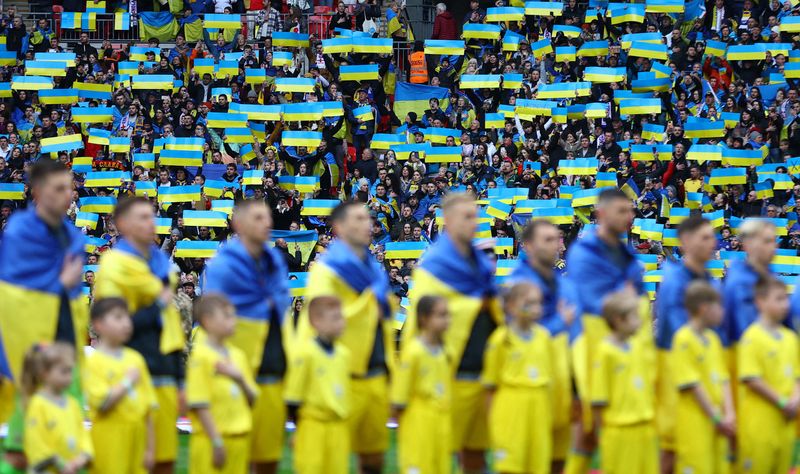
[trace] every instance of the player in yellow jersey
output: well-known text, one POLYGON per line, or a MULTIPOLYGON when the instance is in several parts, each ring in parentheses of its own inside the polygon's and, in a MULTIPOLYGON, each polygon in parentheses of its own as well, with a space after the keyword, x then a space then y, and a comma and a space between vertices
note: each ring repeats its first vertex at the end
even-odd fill
POLYGON ((600 343, 598 352, 595 356, 591 384, 592 402, 596 432, 600 433, 601 468, 604 474, 657 474, 659 470, 658 444, 655 425, 654 392, 655 368, 649 364, 644 341, 633 337, 641 325, 638 297, 631 291, 622 291, 609 295, 603 303, 603 315, 612 333, 600 343))
POLYGON ((757 321, 748 327, 739 343, 738 357, 739 395, 739 411, 747 415, 739 417, 738 460, 740 473, 785 473, 790 471, 795 437, 795 418, 800 407, 800 372, 798 340, 797 335, 782 324, 789 312, 789 301, 785 284, 777 279, 767 278, 758 281, 755 288, 755 303, 759 313, 757 321))
POLYGON ((449 316, 446 299, 439 297, 427 296, 420 299, 417 309, 419 336, 405 346, 393 382, 391 400, 399 419, 398 442, 400 473, 450 474, 452 468, 451 421, 451 369, 443 344, 443 336, 449 324, 449 316))
POLYGON ((25 424, 24 451, 31 472, 42 473, 76 473, 87 466, 92 458, 93 449, 89 433, 84 427, 82 410, 77 401, 65 393, 73 381, 75 352, 69 344, 57 342, 52 344, 34 346, 27 354, 23 362, 22 385, 28 399, 24 419, 25 424))
POLYGON ((712 474, 724 474, 729 472, 729 446, 735 435, 736 422, 728 375, 721 344, 718 336, 711 328, 719 327, 723 313, 719 294, 709 283, 698 281, 687 286, 684 301, 690 320, 674 334, 671 365, 673 380, 680 392, 675 417, 675 450, 676 456, 675 473, 712 474))
POLYGON ((502 473, 549 473, 552 454, 552 404, 551 397, 553 377, 552 343, 549 331, 536 323, 542 317, 542 295, 539 288, 528 282, 521 282, 514 285, 507 293, 504 304, 506 313, 509 318, 508 325, 497 329, 489 339, 484 357, 484 365, 481 379, 490 395, 489 430, 495 470, 502 473))
POLYGON ((187 398, 194 430, 190 442, 190 472, 241 474, 249 473, 250 449, 250 435, 252 428, 252 416, 250 408, 257 396, 257 387, 245 354, 227 341, 235 333, 236 321, 235 308, 223 295, 212 293, 203 296, 193 304, 193 318, 200 323, 204 336, 201 341, 193 346, 187 366, 187 398))
POLYGON ((153 468, 155 461, 154 411, 157 407, 156 394, 145 361, 139 353, 125 346, 133 330, 127 302, 120 298, 96 299, 91 309, 92 326, 99 338, 96 350, 86 358, 83 380, 92 423, 91 434, 96 454, 91 471, 100 474, 125 473, 147 473, 153 468))
POLYGON ((316 338, 302 341, 292 353, 286 385, 285 396, 290 418, 295 420, 297 427, 294 440, 294 469, 297 474, 349 474, 350 442, 348 419, 351 410, 350 359, 349 351, 336 341, 344 330, 345 323, 339 298, 328 296, 318 296, 308 303, 308 319, 317 334, 316 338))

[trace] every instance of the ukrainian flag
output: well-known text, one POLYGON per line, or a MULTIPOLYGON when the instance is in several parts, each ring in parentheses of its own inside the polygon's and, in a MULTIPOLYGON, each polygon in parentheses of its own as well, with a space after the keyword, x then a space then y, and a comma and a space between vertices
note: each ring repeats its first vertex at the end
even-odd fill
POLYGON ((142 41, 146 41, 150 38, 155 38, 162 42, 172 41, 180 29, 177 21, 170 11, 152 12, 139 10, 138 14, 139 20, 139 33, 142 41))
POLYGON ((301 193, 312 193, 316 191, 320 188, 320 176, 297 176, 293 178, 293 189, 301 193))
POLYGON ((735 45, 729 46, 726 54, 726 58, 728 61, 741 60, 765 60, 767 50, 764 44, 755 44, 751 45, 735 45))
POLYGON ((87 227, 95 231, 98 223, 99 215, 94 213, 84 212, 77 212, 76 215, 75 223, 74 223, 76 227, 87 227))
POLYGON ((558 173, 561 175, 586 176, 592 176, 596 175, 599 164, 598 160, 594 158, 577 158, 579 159, 565 160, 560 160, 558 167, 558 173))
POLYGON ((608 116, 609 111, 608 104, 604 103, 590 103, 586 104, 584 113, 587 118, 604 118, 608 116))
POLYGON ((201 201, 201 187, 198 185, 188 185, 184 186, 158 186, 158 202, 163 203, 188 202, 201 201))
POLYGON ((3 82, 5 83, 0 83, 0 98, 11 98, 13 95, 11 88, 11 83, 9 82, 3 82))
POLYGON ((595 83, 607 83, 622 82, 626 74, 625 67, 587 67, 584 71, 583 80, 595 83))
POLYGON ((631 81, 631 89, 635 92, 666 92, 671 88, 672 82, 670 78, 656 78, 654 79, 640 79, 631 81))
POLYGON ((11 200, 24 200, 25 196, 24 187, 25 189, 25 183, 0 183, 0 199, 11 200))
MULTIPOLYGON (((272 65, 277 66, 291 66, 293 63, 293 54, 288 51, 274 51, 273 56, 272 65)), ((255 71, 261 71, 266 72, 265 70, 259 68, 255 71)), ((265 74, 261 76, 265 78, 265 74)), ((245 71, 247 72, 249 69, 245 71)))
POLYGON ((642 57, 650 59, 656 59, 665 61, 668 60, 666 46, 663 44, 659 44, 647 43, 639 41, 635 41, 632 43, 628 55, 635 57, 642 57))
POLYGON ((796 16, 783 16, 780 21, 780 31, 783 33, 796 33, 800 32, 800 17, 796 16))
POLYGON ((130 46, 130 59, 134 61, 147 61, 147 53, 152 53, 156 58, 159 57, 161 52, 159 48, 151 48, 140 46, 130 46))
POLYGON ((740 114, 735 112, 719 112, 719 118, 725 122, 725 128, 735 128, 740 120, 740 114))
POLYGON ((199 167, 203 165, 203 152, 194 150, 165 149, 160 152, 158 161, 160 166, 180 166, 199 167))
POLYGON ((245 144, 249 144, 253 143, 254 138, 249 128, 228 128, 225 130, 224 141, 228 143, 245 144))
POLYGON ((543 207, 530 210, 531 219, 539 219, 546 220, 555 225, 563 225, 572 224, 574 220, 574 210, 569 207, 543 207))
POLYGON ((378 80, 380 79, 379 72, 379 66, 376 64, 369 64, 365 65, 344 65, 340 67, 340 81, 359 81, 378 80))
POLYGON ((131 181, 130 173, 121 171, 98 171, 96 172, 88 172, 85 178, 84 187, 107 187, 116 188, 120 186, 123 181, 131 181))
POLYGON ((564 6, 564 4, 560 2, 527 1, 524 5, 525 15, 544 16, 553 16, 557 17, 562 15, 564 6))
POLYGON ((718 168, 712 170, 709 182, 710 186, 716 186, 738 184, 746 184, 747 180, 746 170, 743 168, 718 168))
MULTIPOLYGON (((578 51, 576 55, 579 57, 606 56, 609 51, 608 42, 604 40, 598 41, 592 41, 584 43, 578 51)), ((623 68, 616 68, 619 69, 625 69, 623 68)), ((602 67, 597 69, 603 69, 602 67)), ((610 69, 615 69, 613 68, 607 68, 610 69)))
POLYGON ((262 185, 262 180, 265 175, 264 170, 246 170, 243 174, 242 185, 262 185))
MULTIPOLYGON (((561 62, 568 61, 566 62, 576 61, 576 47, 572 46, 562 46, 555 48, 556 61, 561 62)), ((563 82, 558 84, 564 84, 563 82)), ((557 85, 556 83, 551 85, 557 85)))
POLYGON ((367 105, 359 107, 352 109, 353 117, 357 120, 361 120, 364 122, 368 122, 374 120, 374 116, 372 110, 372 105, 367 105))
POLYGON ((725 57, 727 48, 728 47, 727 43, 721 41, 707 40, 706 42, 705 53, 711 56, 725 57))
POLYGON ((419 259, 427 248, 429 243, 425 242, 387 242, 385 245, 385 257, 388 259, 419 259))
POLYGON ((544 84, 540 85, 538 90, 537 99, 563 99, 579 97, 583 97, 591 95, 591 82, 572 82, 566 83, 544 84))
POLYGON ((424 43, 424 51, 426 55, 437 55, 460 56, 464 55, 465 43, 463 40, 435 40, 427 39, 424 43))
POLYGON ((648 140, 662 141, 664 138, 665 130, 666 130, 665 126, 654 124, 646 123, 642 125, 643 129, 641 135, 643 139, 648 140))
POLYGON ((51 89, 49 90, 42 90, 38 92, 39 101, 43 104, 50 105, 68 105, 77 103, 79 99, 78 92, 74 89, 51 89))
POLYGON ((421 143, 394 145, 390 145, 390 150, 394 151, 397 160, 402 161, 408 160, 411 153, 415 152, 418 154, 418 158, 422 160, 426 155, 428 151, 432 148, 429 143, 421 143))
POLYGON ((720 138, 725 136, 725 125, 723 121, 698 120, 695 122, 688 122, 684 124, 684 136, 687 138, 720 138))
POLYGON ((501 33, 501 28, 499 25, 485 24, 476 24, 468 23, 463 26, 462 38, 467 39, 478 39, 499 40, 501 33))
POLYGON ((266 128, 264 123, 249 122, 249 128, 254 137, 260 140, 266 140, 266 128))
POLYGON ((317 102, 322 105, 323 109, 323 117, 340 117, 344 115, 344 110, 342 102, 338 101, 322 101, 324 102, 317 102))
POLYGON ((275 89, 277 92, 306 93, 310 93, 314 91, 317 82, 312 78, 275 78, 275 89))
POLYGON ((525 37, 509 30, 506 30, 503 36, 502 49, 503 51, 512 52, 518 51, 520 47, 521 42, 525 39, 525 37))
POLYGON ((614 91, 614 102, 619 105, 623 100, 628 99, 634 99, 639 100, 648 99, 652 99, 652 94, 642 93, 635 93, 629 90, 623 89, 618 89, 614 91))
POLYGON ((239 115, 245 115, 250 120, 260 120, 279 121, 281 117, 281 105, 269 105, 247 104, 243 104, 236 102, 230 102, 229 112, 239 115))
POLYGON ((83 143, 81 134, 72 134, 68 135, 60 136, 49 138, 43 138, 40 143, 42 153, 47 153, 63 151, 71 151, 83 148, 83 143))
POLYGON ((655 78, 664 78, 671 77, 673 73, 672 69, 668 66, 656 61, 651 61, 651 71, 654 75, 655 78))
POLYGON ((113 107, 80 107, 72 108, 72 121, 75 123, 84 123, 88 124, 97 123, 108 123, 113 121, 113 107))
MULTIPOLYGON (((214 67, 214 73, 216 77, 222 77, 226 75, 233 77, 239 74, 239 67, 237 61, 229 60, 220 60, 214 67)), ((276 81, 281 79, 279 77, 276 81)))
POLYGON ((17 64, 17 53, 13 51, 9 52, 5 51, 0 51, 0 65, 5 66, 12 66, 17 64))
POLYGON ((540 59, 546 55, 553 53, 553 48, 550 39, 542 39, 531 44, 531 52, 535 58, 540 59))
POLYGON ((135 191, 135 195, 141 197, 148 197, 148 198, 157 196, 157 189, 155 181, 134 181, 135 191))
POLYGON ((12 76, 11 89, 14 90, 30 90, 37 91, 47 89, 53 89, 54 87, 52 78, 48 77, 34 76, 12 76))
POLYGON ((155 169, 155 153, 133 153, 133 166, 141 166, 146 169, 155 169))
POLYGON ((501 75, 461 75, 460 85, 462 89, 477 89, 481 88, 492 89, 497 89, 500 87, 501 75))
POLYGON ((629 22, 643 23, 645 16, 645 5, 639 4, 613 4, 609 4, 607 15, 611 17, 612 23, 614 25, 629 22))
POLYGON ((36 52, 34 59, 37 61, 50 61, 62 63, 65 63, 67 67, 75 67, 76 63, 76 54, 67 52, 63 52, 59 53, 55 52, 36 52))
POLYGON ((254 160, 257 158, 255 151, 252 144, 246 144, 241 147, 239 151, 241 159, 244 163, 254 160))
POLYGON ((454 146, 450 147, 444 146, 446 147, 430 147, 427 151, 425 158, 425 163, 453 163, 455 162, 460 163, 462 160, 462 148, 459 146, 454 146))
POLYGON ((697 161, 701 164, 707 161, 713 161, 718 162, 722 161, 722 147, 715 145, 707 145, 695 144, 690 147, 687 154, 688 159, 697 161))
POLYGON ((156 234, 161 235, 169 235, 171 232, 172 223, 172 219, 168 218, 162 218, 156 217, 154 218, 156 229, 156 234))
POLYGON ((303 203, 301 215, 308 216, 329 216, 333 210, 341 201, 336 200, 316 199, 306 199, 303 203))
POLYGON ((774 190, 788 190, 793 189, 794 183, 789 175, 782 173, 777 173, 770 178, 774 181, 774 190))
POLYGON ((499 200, 490 200, 485 212, 490 216, 499 219, 503 220, 507 219, 511 212, 512 206, 499 200))
POLYGON ((692 209, 699 209, 702 204, 704 196, 702 192, 697 192, 695 193, 686 193, 685 204, 687 208, 692 209))
POLYGON ((66 76, 68 66, 65 62, 49 61, 37 61, 25 60, 25 75, 54 76, 66 76))
POLYGON ((595 179, 595 187, 617 187, 617 176, 615 172, 597 172, 595 179))
POLYGON ((522 86, 523 78, 522 74, 503 74, 502 88, 509 90, 519 90, 522 86))
POLYGON ((323 52, 326 54, 335 54, 348 53, 352 52, 353 46, 351 37, 339 37, 335 38, 327 39, 322 40, 323 52))
MULTIPOLYGON (((246 68, 245 71, 245 82, 248 84, 261 84, 266 81, 266 70, 261 68, 246 68)), ((229 105, 233 106, 234 102, 229 105)))
POLYGON ((217 112, 209 112, 207 118, 207 126, 210 128, 246 128, 247 126, 248 116, 244 114, 217 112))
POLYGON ((203 152, 205 140, 199 137, 167 137, 164 142, 164 148, 171 150, 182 150, 203 152))
POLYGON ((241 29, 242 25, 241 16, 236 14, 211 14, 207 13, 204 17, 203 25, 204 29, 241 29))
POLYGON ((113 136, 109 138, 109 148, 110 152, 117 153, 129 153, 131 150, 131 141, 130 137, 126 136, 116 137, 113 136))
POLYGON ((528 119, 525 117, 546 116, 552 116, 552 110, 558 105, 554 102, 543 100, 517 99, 516 104, 516 112, 524 119, 528 119))
POLYGON ((172 90, 174 86, 174 77, 171 75, 159 75, 151 74, 149 75, 138 75, 134 77, 131 86, 133 90, 172 90))
POLYGON ((571 198, 569 199, 550 199, 546 200, 530 199, 523 199, 516 202, 514 214, 530 214, 535 209, 546 208, 567 207, 571 205, 571 198))
POLYGON ((391 54, 393 49, 393 40, 390 38, 355 37, 354 37, 351 40, 353 53, 362 54, 391 54))
POLYGON ((224 199, 220 200, 211 200, 211 210, 224 212, 228 215, 232 215, 233 210, 234 206, 234 201, 229 199, 224 199))
POLYGON ((723 164, 731 166, 760 166, 763 162, 764 158, 760 150, 736 149, 724 148, 722 151, 722 158, 723 164))
POLYGON ((91 157, 74 157, 72 160, 72 171, 76 173, 84 173, 92 171, 93 167, 92 168, 93 160, 91 157))
POLYGON ((282 112, 284 121, 317 121, 323 118, 324 107, 319 103, 288 103, 282 105, 282 112))
POLYGON ((573 208, 592 206, 596 205, 599 194, 606 188, 591 188, 589 189, 580 189, 575 191, 571 203, 573 208))
POLYGON ((487 9, 485 19, 486 22, 490 22, 521 21, 524 19, 525 13, 525 9, 516 7, 493 7, 487 9))
POLYGON ((662 109, 662 104, 660 99, 654 98, 656 99, 626 100, 621 101, 619 105, 621 115, 636 115, 659 114, 662 109))
MULTIPOLYGON (((225 188, 241 189, 239 183, 231 183, 221 180, 217 180, 207 179, 204 184, 203 190, 206 195, 207 196, 215 198, 221 197, 224 192, 225 188)), ((261 185, 260 177, 257 184, 261 185)), ((249 173, 249 170, 244 172, 249 173)))
POLYGON ((429 100, 432 98, 438 98, 441 110, 446 110, 449 105, 449 91, 447 88, 424 85, 413 84, 405 82, 396 83, 394 111, 398 117, 402 119, 410 112, 415 112, 418 116, 422 116, 429 107, 429 100))
POLYGON ((581 35, 583 30, 579 27, 568 25, 554 25, 552 35, 556 37, 558 33, 562 33, 565 37, 570 38, 577 38, 581 35))
MULTIPOLYGON (((109 84, 97 84, 77 82, 73 86, 76 91, 79 98, 82 99, 111 100, 112 98, 112 86, 109 84)), ((39 96, 42 97, 40 92, 39 96)))
POLYGON ((387 150, 393 145, 406 144, 407 139, 405 134, 393 134, 378 133, 374 134, 370 143, 370 148, 374 149, 387 150))
POLYGON ((663 36, 657 32, 650 33, 636 33, 623 35, 620 39, 620 44, 622 49, 629 50, 634 42, 638 42, 658 44, 663 44, 663 36))
POLYGON ((485 128, 489 129, 493 128, 500 129, 504 128, 505 122, 505 117, 500 113, 487 113, 485 116, 485 125, 484 123, 485 128))
POLYGON ((285 146, 300 146, 310 148, 318 148, 323 137, 322 132, 301 131, 282 131, 281 144, 285 146))
POLYGON ((754 189, 756 193, 757 198, 762 200, 769 199, 774 197, 774 191, 773 193, 772 183, 767 182, 754 183, 754 189))
POLYGON ((272 33, 272 42, 273 46, 279 46, 299 48, 305 48, 309 46, 309 34, 304 34, 292 32, 279 32, 277 31, 272 33))
POLYGON ((421 129, 426 139, 435 144, 446 144, 448 136, 453 138, 460 137, 461 133, 458 129, 430 127, 425 129, 421 129))
POLYGON ((218 211, 205 211, 183 210, 183 222, 185 226, 196 226, 215 227, 228 228, 228 217, 226 213, 218 211))
POLYGON ((220 242, 212 241, 199 241, 181 240, 176 242, 174 256, 178 258, 212 258, 216 253, 220 242))
MULTIPOLYGON (((88 197, 79 198, 79 208, 81 212, 85 212, 105 214, 110 214, 113 212, 117 202, 116 198, 112 196, 92 196, 88 197)), ((117 184, 119 186, 119 180, 117 184)))
POLYGON ((682 13, 685 9, 683 0, 646 0, 645 5, 645 9, 647 13, 682 13))
POLYGON ((115 12, 114 20, 115 19, 114 29, 120 31, 126 31, 130 30, 131 22, 130 18, 130 14, 125 12, 115 12))
POLYGON ((724 226, 724 210, 719 210, 713 212, 707 213, 703 213, 702 217, 710 221, 714 228, 720 228, 724 226))
POLYGON ((98 248, 107 246, 109 243, 109 241, 105 239, 97 237, 93 237, 89 236, 91 237, 86 237, 84 249, 86 253, 92 253, 96 252, 98 248))

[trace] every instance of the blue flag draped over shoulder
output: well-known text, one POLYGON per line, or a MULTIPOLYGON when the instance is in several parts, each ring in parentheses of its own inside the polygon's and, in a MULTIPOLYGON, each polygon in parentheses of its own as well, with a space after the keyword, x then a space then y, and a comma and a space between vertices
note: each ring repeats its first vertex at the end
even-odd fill
POLYGON ((430 247, 421 260, 420 267, 463 295, 478 298, 495 296, 496 288, 494 284, 494 271, 488 257, 472 248, 472 258, 477 266, 465 265, 463 256, 459 253, 450 237, 445 233, 430 247))
POLYGON ((542 303, 543 316, 540 322, 544 327, 548 329, 553 337, 568 330, 567 326, 558 310, 559 300, 564 298, 564 292, 568 290, 567 286, 563 284, 562 276, 558 274, 554 271, 552 281, 548 282, 545 278, 532 268, 526 255, 522 255, 518 260, 517 264, 508 278, 507 283, 511 285, 522 282, 530 283, 538 287, 542 293, 543 298, 542 303))
POLYGON ((389 292, 389 285, 388 278, 384 269, 367 251, 368 258, 363 262, 342 242, 338 241, 333 243, 322 257, 320 261, 330 268, 357 293, 361 293, 370 286, 379 304, 382 317, 386 318, 391 316, 390 305, 387 296, 389 292))
POLYGON ((168 11, 162 12, 139 12, 139 22, 140 39, 145 42, 151 38, 155 38, 160 41, 165 42, 174 39, 179 29, 178 24, 172 14, 168 11))
POLYGON ((71 315, 76 341, 84 339, 81 329, 88 323, 85 299, 81 300, 82 291, 80 285, 67 289, 58 281, 66 258, 83 258, 85 237, 71 222, 65 219, 59 224, 60 239, 32 209, 14 213, 6 227, 0 247, 0 326, 3 338, 0 342, 0 375, 12 378, 19 376, 24 355, 34 343, 54 341, 59 321, 59 314, 66 309, 71 315), (63 306, 65 297, 69 307, 63 306))
POLYGON ((245 351, 254 370, 260 368, 271 317, 281 321, 284 313, 290 302, 288 283, 288 270, 282 256, 267 244, 264 245, 264 252, 258 262, 250 255, 239 238, 231 240, 219 250, 216 256, 209 261, 205 276, 204 293, 220 293, 225 295, 235 307, 238 318, 236 332, 231 340, 234 345, 245 351))
POLYGON ((394 111, 402 121, 409 112, 415 112, 421 117, 425 110, 430 108, 429 101, 432 98, 437 98, 441 109, 446 111, 449 101, 449 92, 446 88, 402 82, 396 83, 394 111))

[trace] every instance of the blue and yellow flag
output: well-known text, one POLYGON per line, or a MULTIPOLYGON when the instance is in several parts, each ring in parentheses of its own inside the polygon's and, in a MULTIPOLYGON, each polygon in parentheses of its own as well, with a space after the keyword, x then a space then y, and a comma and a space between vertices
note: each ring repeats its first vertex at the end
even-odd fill
POLYGON ((447 88, 407 83, 408 82, 398 82, 396 85, 394 111, 401 120, 410 112, 415 112, 418 116, 422 116, 425 110, 430 109, 429 100, 435 98, 439 100, 439 105, 442 110, 446 110, 449 104, 449 91, 447 88))
POLYGON ((25 196, 25 183, 0 183, 0 199, 9 200, 24 200, 25 196))
POLYGON ((309 46, 309 35, 307 34, 291 32, 280 32, 276 31, 272 33, 272 44, 275 46, 279 46, 299 48, 304 48, 309 46))
POLYGON ((344 65, 340 67, 340 81, 357 81, 378 80, 380 79, 379 72, 379 66, 376 64, 369 64, 365 65, 344 65))
POLYGON ((385 257, 389 259, 416 259, 420 258, 428 246, 428 242, 421 241, 419 242, 387 242, 385 245, 385 257))
POLYGON ((70 151, 83 148, 83 143, 81 134, 71 134, 69 135, 59 136, 48 138, 43 138, 40 143, 42 153, 46 153, 64 151, 70 151))
POLYGON ((500 38, 501 32, 501 28, 499 25, 466 23, 463 27, 462 37, 465 39, 483 39, 496 40, 500 38))
POLYGON ((181 240, 176 243, 174 256, 178 258, 210 258, 214 256, 218 250, 219 242, 213 241, 199 241, 181 240))
POLYGON ((228 216, 226 213, 218 211, 206 211, 184 210, 183 213, 183 223, 187 226, 196 226, 217 227, 226 228, 228 225, 228 216))
POLYGON ((301 211, 301 215, 308 216, 326 216, 330 215, 333 209, 341 202, 337 200, 315 199, 306 199, 303 203, 301 211))
POLYGON ((159 186, 158 191, 158 202, 163 203, 188 202, 201 201, 201 187, 198 185, 186 185, 184 186, 159 186))
POLYGON ((38 92, 39 99, 42 104, 53 105, 67 105, 76 103, 79 99, 78 91, 75 89, 51 89, 49 90, 42 90, 38 92))
POLYGON ((117 202, 116 198, 112 196, 91 196, 87 197, 79 198, 79 208, 81 212, 86 212, 104 214, 108 214, 112 213, 117 202))
POLYGON ((314 91, 317 82, 312 78, 296 78, 293 77, 289 78, 275 78, 275 90, 278 92, 305 93, 309 93, 314 91))
POLYGON ((179 25, 170 11, 155 12, 141 11, 138 13, 139 19, 139 32, 141 41, 147 41, 151 38, 155 38, 162 42, 166 42, 174 39, 179 29, 179 25))
POLYGON ((427 39, 424 43, 424 51, 426 55, 438 55, 457 56, 461 56, 464 54, 465 46, 465 42, 462 40, 437 40, 427 39))
POLYGON ((317 121, 323 118, 324 110, 324 106, 320 103, 287 103, 282 105, 282 116, 285 121, 317 121))
POLYGON ((283 131, 281 137, 281 144, 287 146, 301 146, 309 148, 318 148, 324 135, 320 132, 302 131, 283 131))

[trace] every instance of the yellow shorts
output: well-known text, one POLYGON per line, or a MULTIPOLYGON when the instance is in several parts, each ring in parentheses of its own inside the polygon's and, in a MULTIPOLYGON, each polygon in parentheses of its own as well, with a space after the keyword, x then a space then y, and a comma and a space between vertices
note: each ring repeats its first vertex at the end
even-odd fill
POLYGON ((400 473, 451 474, 452 465, 451 418, 449 413, 436 406, 425 401, 412 399, 400 417, 398 431, 398 453, 400 473))
POLYGON ((158 408, 155 412, 154 428, 156 441, 155 448, 155 458, 156 462, 173 462, 177 459, 178 441, 178 431, 176 425, 178 417, 178 395, 176 386, 172 385, 155 386, 156 397, 157 395, 158 408))
POLYGON ((350 440, 347 421, 320 421, 306 417, 300 419, 295 435, 293 457, 295 474, 348 474, 350 462, 350 440))
POLYGON ((522 388, 501 387, 497 391, 493 399, 489 415, 489 428, 494 460, 494 469, 499 472, 512 473, 549 473, 552 455, 552 417, 550 393, 548 387, 522 388))
POLYGON ((229 436, 222 436, 225 450, 225 462, 220 470, 213 467, 213 449, 211 441, 206 435, 196 434, 191 436, 189 447, 189 472, 193 473, 224 474, 245 474, 249 472, 249 459, 250 439, 249 435, 229 436))
POLYGON ((452 415, 452 431, 453 451, 459 452, 466 449, 479 451, 489 449, 488 414, 486 399, 486 390, 478 380, 462 380, 456 379, 453 384, 452 415))
POLYGON ((259 384, 259 395, 253 408, 253 429, 251 437, 251 449, 250 458, 253 463, 268 463, 280 461, 283 453, 284 437, 286 417, 286 409, 283 399, 283 383, 279 381, 273 383, 259 384))
POLYGON ((738 448, 737 459, 740 473, 787 473, 791 471, 795 441, 796 422, 792 421, 786 421, 778 409, 770 407, 766 410, 751 406, 742 407, 747 410, 747 416, 739 416, 738 448))
POLYGON ((568 425, 553 428, 553 434, 552 459, 555 460, 562 461, 566 459, 571 446, 572 434, 572 426, 568 425))
POLYGON ((352 409, 348 422, 351 435, 351 444, 353 451, 359 454, 365 454, 384 453, 389 447, 389 434, 386 424, 389 418, 389 406, 388 383, 386 374, 372 377, 352 380, 352 409))
POLYGON ((113 418, 101 418, 93 421, 91 435, 95 455, 91 467, 91 472, 98 474, 119 473, 134 474, 143 474, 147 472, 143 464, 147 438, 147 428, 144 420, 139 422, 123 421, 113 418))
POLYGON ((655 427, 651 422, 626 426, 604 426, 601 431, 600 439, 601 469, 604 474, 627 474, 631 473, 644 474, 659 474, 659 462, 658 441, 655 427))
POLYGON ((657 389, 657 416, 656 418, 660 449, 664 451, 674 451, 675 447, 675 416, 678 400, 678 392, 673 381, 668 363, 670 356, 670 352, 663 350, 658 350, 657 357, 657 368, 658 372, 657 389))
POLYGON ((729 447, 728 440, 717 433, 711 421, 706 417, 701 415, 684 417, 676 422, 675 439, 675 446, 676 460, 675 473, 710 474, 726 474, 730 472, 730 464, 728 459, 729 447), (692 419, 691 423, 683 421, 692 419))

